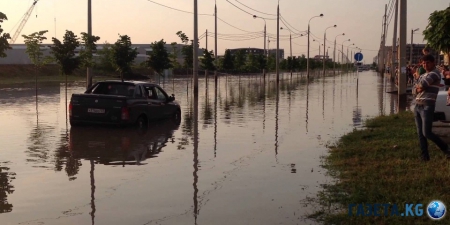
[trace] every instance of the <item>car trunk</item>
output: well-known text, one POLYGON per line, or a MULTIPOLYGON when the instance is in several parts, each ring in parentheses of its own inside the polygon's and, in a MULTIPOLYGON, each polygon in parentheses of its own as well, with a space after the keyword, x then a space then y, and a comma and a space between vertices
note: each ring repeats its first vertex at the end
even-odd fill
POLYGON ((74 120, 81 121, 91 122, 114 123, 122 123, 123 121, 124 113, 128 113, 126 108, 126 97, 124 96, 111 95, 89 94, 73 94, 71 101, 72 113, 71 115, 74 120))

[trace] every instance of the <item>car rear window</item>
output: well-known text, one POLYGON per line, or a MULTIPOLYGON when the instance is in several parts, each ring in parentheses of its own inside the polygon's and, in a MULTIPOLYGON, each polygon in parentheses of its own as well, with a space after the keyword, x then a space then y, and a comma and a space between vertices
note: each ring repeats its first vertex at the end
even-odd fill
POLYGON ((110 95, 118 95, 132 97, 134 93, 135 89, 135 85, 134 84, 124 83, 99 83, 97 86, 92 89, 91 93, 95 94, 110 95))

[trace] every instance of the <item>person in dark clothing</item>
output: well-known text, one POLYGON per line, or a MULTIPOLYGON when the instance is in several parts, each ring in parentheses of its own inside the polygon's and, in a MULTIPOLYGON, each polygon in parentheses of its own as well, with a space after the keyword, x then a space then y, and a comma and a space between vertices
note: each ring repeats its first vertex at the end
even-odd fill
POLYGON ((435 58, 431 55, 424 55, 422 59, 423 61, 422 65, 426 71, 426 73, 420 76, 416 84, 412 90, 416 100, 414 111, 415 119, 421 150, 421 159, 425 161, 430 160, 428 149, 428 143, 427 139, 429 139, 437 145, 441 149, 448 159, 450 159, 450 153, 448 145, 439 137, 432 132, 432 126, 435 108, 436 99, 439 91, 441 78, 440 74, 435 65, 435 58))

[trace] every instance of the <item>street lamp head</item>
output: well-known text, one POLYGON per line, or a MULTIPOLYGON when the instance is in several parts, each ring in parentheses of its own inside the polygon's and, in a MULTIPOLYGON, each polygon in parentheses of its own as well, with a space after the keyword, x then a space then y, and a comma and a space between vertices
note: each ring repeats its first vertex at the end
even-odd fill
POLYGON ((343 36, 345 36, 345 33, 342 33, 343 36))
POLYGON ((413 30, 414 32, 419 30, 419 28, 413 30))
POLYGON ((280 27, 280 30, 283 30, 283 27, 280 27))
POLYGON ((256 19, 258 17, 255 15, 253 15, 253 18, 256 19))
POLYGON ((337 27, 337 25, 334 25, 334 27, 337 27))
POLYGON ((322 17, 325 15, 321 14, 318 16, 322 17))

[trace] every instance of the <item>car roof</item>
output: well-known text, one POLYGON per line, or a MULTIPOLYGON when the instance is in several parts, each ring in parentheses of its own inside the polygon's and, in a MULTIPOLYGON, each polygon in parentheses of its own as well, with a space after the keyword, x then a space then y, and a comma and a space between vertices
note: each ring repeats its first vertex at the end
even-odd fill
POLYGON ((120 80, 107 80, 103 81, 99 81, 99 83, 105 82, 112 83, 120 83, 133 84, 137 85, 135 84, 144 84, 152 86, 160 86, 158 85, 153 83, 142 81, 132 81, 134 80, 124 81, 123 82, 120 80))

